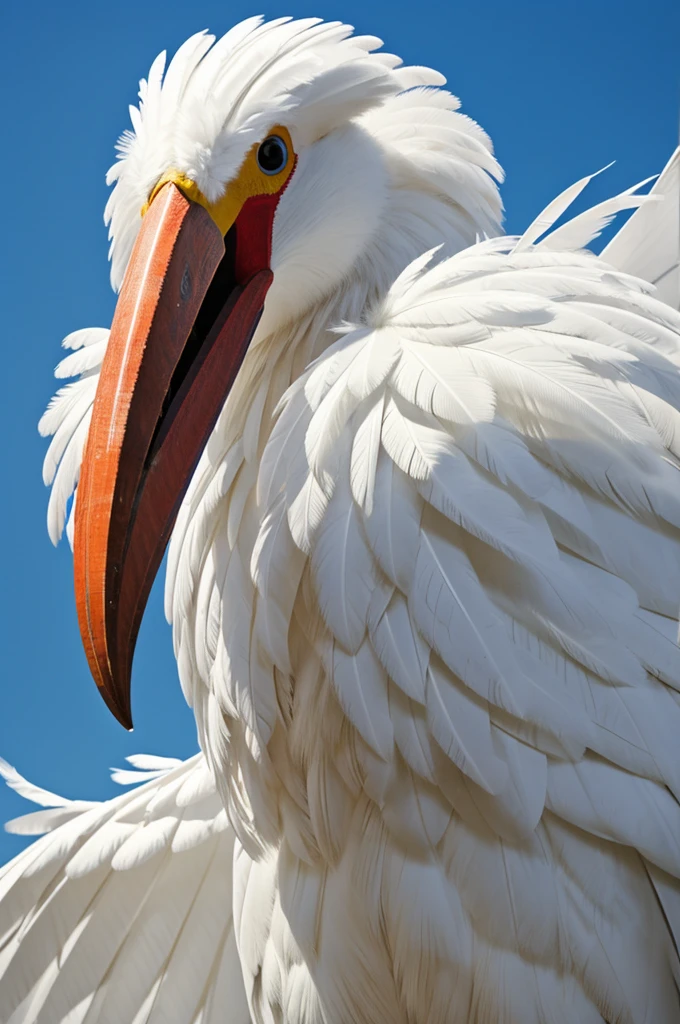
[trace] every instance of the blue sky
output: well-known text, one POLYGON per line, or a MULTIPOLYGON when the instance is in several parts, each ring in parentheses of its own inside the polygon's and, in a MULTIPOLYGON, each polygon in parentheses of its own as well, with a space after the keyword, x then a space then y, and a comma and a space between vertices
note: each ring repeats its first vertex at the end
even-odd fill
MULTIPOLYGON (((108 285, 107 244, 101 217, 107 193, 103 175, 112 161, 114 140, 128 124, 127 104, 135 100, 137 83, 160 48, 175 49, 189 34, 206 27, 219 34, 249 14, 315 16, 348 21, 361 31, 378 35, 408 63, 426 64, 443 71, 466 111, 489 131, 508 178, 503 190, 509 231, 520 231, 562 187, 616 158, 616 165, 592 184, 587 198, 593 202, 660 170, 677 142, 680 99, 676 42, 680 39, 680 5, 674 0, 641 5, 623 0, 572 0, 567 4, 535 0, 387 3, 382 0, 321 0, 310 3, 199 2, 122 0, 110 5, 85 0, 24 2, 2 15, 4 44, 0 87, 3 103, 1 294, 5 383, 0 404, 4 497, 0 510, 3 548, 0 578, 0 665, 2 693, 0 753, 33 781, 71 797, 103 798, 116 792, 106 770, 136 751, 188 757, 196 748, 194 721, 182 698, 173 661, 170 631, 162 614, 162 580, 153 593, 140 636, 133 676, 134 731, 130 736, 109 716, 90 678, 78 636, 73 596, 71 555, 65 541, 55 551, 44 529, 48 494, 40 481, 45 444, 36 432, 36 423, 54 388, 51 370, 60 357, 59 340, 74 328, 109 324, 115 300, 108 285)), ((0 822, 30 808, 4 787, 0 789, 0 822)), ((24 841, 0 832, 0 863, 18 851, 24 841)))

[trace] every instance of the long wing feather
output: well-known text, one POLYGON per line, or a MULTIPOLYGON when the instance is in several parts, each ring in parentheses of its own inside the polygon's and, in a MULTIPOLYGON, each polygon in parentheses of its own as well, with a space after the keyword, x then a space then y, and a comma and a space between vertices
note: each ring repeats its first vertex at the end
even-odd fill
MULTIPOLYGON (((0 1018, 9 1024, 48 1024, 134 1021, 138 1024, 206 1024, 224 1020, 225 1005, 234 1024, 249 1024, 250 1019, 233 935, 231 878, 234 841, 204 757, 200 754, 185 762, 143 755, 130 759, 138 771, 124 774, 122 782, 143 784, 105 803, 70 802, 31 785, 7 764, 0 765, 3 776, 21 795, 53 810, 41 811, 40 831, 46 834, 0 871, 0 918, 3 924, 0 946, 0 1018)), ((14 830, 25 831, 19 818, 14 830)))
POLYGON ((662 202, 641 206, 602 251, 602 259, 621 270, 641 278, 655 285, 660 298, 676 309, 680 309, 680 146, 674 153, 649 194, 662 198, 662 202))

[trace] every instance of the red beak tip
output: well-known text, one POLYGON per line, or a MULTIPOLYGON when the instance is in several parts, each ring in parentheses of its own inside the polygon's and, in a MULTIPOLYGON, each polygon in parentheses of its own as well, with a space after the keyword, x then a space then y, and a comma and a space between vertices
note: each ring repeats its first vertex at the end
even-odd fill
POLYGON ((133 721, 130 712, 122 708, 113 708, 112 706, 111 710, 117 720, 127 732, 133 732, 133 721))
POLYGON ((133 725, 130 703, 120 693, 119 687, 114 687, 110 682, 106 685, 98 685, 99 691, 105 703, 109 710, 120 724, 128 731, 132 731, 133 725))

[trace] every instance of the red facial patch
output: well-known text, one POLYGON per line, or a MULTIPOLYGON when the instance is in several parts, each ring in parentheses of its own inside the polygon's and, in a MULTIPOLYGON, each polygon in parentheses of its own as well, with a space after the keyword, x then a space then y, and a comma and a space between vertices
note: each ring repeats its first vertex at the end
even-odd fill
POLYGON ((236 234, 235 275, 237 283, 243 285, 260 271, 270 269, 273 222, 278 203, 292 177, 295 170, 296 159, 291 172, 279 192, 272 194, 262 194, 249 197, 244 203, 235 222, 236 234))

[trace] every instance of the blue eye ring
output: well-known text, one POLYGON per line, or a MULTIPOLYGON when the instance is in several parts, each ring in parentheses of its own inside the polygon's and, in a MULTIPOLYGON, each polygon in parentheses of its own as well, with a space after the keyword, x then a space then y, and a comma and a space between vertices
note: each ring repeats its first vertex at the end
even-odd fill
POLYGON ((258 166, 263 173, 270 176, 276 175, 285 169, 288 163, 288 147, 282 138, 277 135, 269 135, 260 145, 257 152, 257 160, 258 166))

